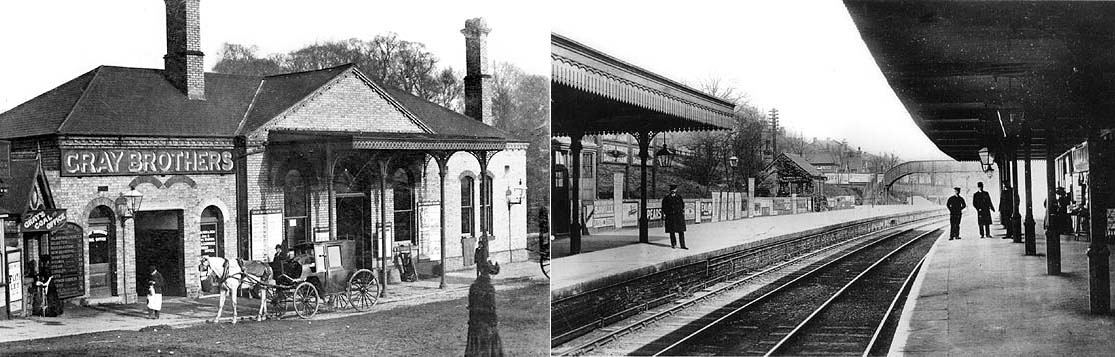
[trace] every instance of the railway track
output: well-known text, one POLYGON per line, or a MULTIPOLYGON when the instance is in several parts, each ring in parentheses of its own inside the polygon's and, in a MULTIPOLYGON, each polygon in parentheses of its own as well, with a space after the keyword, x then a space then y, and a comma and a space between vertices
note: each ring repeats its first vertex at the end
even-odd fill
MULTIPOLYGON (((878 325, 842 324, 837 322, 848 314, 856 316, 855 320, 869 320, 873 315, 866 310, 891 310, 894 304, 885 304, 885 309, 865 309, 863 305, 873 305, 848 299, 854 295, 843 294, 863 289, 864 284, 887 282, 888 274, 878 274, 894 267, 891 263, 907 259, 922 248, 921 255, 928 251, 940 228, 929 230, 911 229, 858 248, 836 259, 825 262, 753 300, 742 301, 733 309, 711 321, 700 319, 679 329, 671 335, 649 343, 632 354, 639 355, 707 355, 837 354, 859 349, 858 355, 871 344, 880 329, 878 325), (861 280, 870 276, 875 280, 861 280)), ((903 286, 907 279, 903 279, 897 283, 903 286)), ((887 320, 883 315, 874 321, 887 320)))
POLYGON ((861 239, 852 240, 800 256, 738 279, 727 281, 708 287, 691 298, 681 300, 667 306, 657 308, 617 325, 603 328, 594 335, 554 347, 553 354, 558 355, 574 355, 597 354, 614 355, 625 354, 650 355, 662 352, 662 347, 669 346, 694 332, 760 300, 822 268, 830 256, 841 255, 848 251, 860 251, 864 247, 932 225, 939 224, 936 219, 928 223, 923 222, 904 225, 888 231, 867 234, 861 239), (785 271, 798 271, 786 275, 785 271))

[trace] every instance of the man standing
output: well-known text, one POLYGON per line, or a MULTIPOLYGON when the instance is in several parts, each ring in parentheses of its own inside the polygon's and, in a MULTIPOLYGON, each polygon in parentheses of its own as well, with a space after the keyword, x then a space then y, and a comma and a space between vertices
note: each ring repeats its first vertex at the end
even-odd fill
POLYGON ((977 221, 980 232, 980 239, 991 237, 990 231, 991 217, 991 212, 995 210, 988 192, 984 191, 984 187, 982 182, 977 182, 978 191, 973 196, 973 206, 977 211, 977 221))
POLYGON ((958 186, 954 188, 956 194, 948 199, 946 206, 950 213, 950 236, 949 240, 957 239, 961 239, 959 235, 959 226, 961 219, 962 212, 966 207, 966 203, 960 195, 961 190, 958 186))
POLYGON ((681 249, 687 249, 685 242, 684 200, 677 192, 678 184, 670 184, 670 193, 662 200, 662 210, 665 226, 665 230, 670 236, 672 248, 676 248, 676 243, 675 232, 680 239, 681 249))

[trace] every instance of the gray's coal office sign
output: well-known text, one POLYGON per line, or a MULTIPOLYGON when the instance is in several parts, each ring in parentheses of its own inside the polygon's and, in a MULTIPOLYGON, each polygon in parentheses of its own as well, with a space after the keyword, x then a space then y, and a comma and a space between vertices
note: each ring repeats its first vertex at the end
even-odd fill
POLYGON ((93 176, 138 175, 197 174, 228 174, 233 172, 234 164, 232 150, 178 149, 154 149, 143 148, 139 149, 63 149, 61 176, 93 176))

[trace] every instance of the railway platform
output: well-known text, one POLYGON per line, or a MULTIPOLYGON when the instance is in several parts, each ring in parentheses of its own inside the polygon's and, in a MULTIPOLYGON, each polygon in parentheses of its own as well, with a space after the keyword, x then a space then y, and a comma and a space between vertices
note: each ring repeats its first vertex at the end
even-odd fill
POLYGON ((890 349, 890 355, 1108 355, 1115 351, 1115 314, 1096 315, 1089 312, 1087 251, 1088 241, 1075 241, 1069 236, 1062 236, 1062 274, 1054 276, 1046 274, 1045 245, 1041 221, 1037 222, 1037 252, 1043 256, 1024 256, 1024 245, 999 238, 1006 234, 997 223, 992 226, 994 239, 980 239, 974 216, 967 216, 961 227, 961 240, 950 241, 943 235, 932 249, 912 289, 890 349))
POLYGON ((570 256, 563 256, 568 250, 567 240, 556 240, 552 246, 552 269, 551 292, 557 292, 626 272, 748 243, 862 219, 922 211, 941 210, 942 206, 925 203, 917 205, 899 205, 861 206, 854 209, 807 213, 792 215, 766 216, 736 220, 686 225, 686 242, 689 250, 671 249, 669 237, 660 226, 650 230, 650 244, 638 244, 638 229, 628 229, 605 232, 583 237, 582 244, 582 253, 570 256))

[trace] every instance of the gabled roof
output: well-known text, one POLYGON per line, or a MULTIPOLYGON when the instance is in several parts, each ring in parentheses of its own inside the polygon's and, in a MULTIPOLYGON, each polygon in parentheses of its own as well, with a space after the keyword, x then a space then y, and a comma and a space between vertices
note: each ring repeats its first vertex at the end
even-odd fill
MULTIPOLYGON (((44 185, 48 184, 42 174, 38 160, 11 160, 11 177, 3 181, 9 185, 8 193, 0 197, 0 214, 20 215, 28 210, 34 194, 33 190, 37 187, 37 183, 44 185)), ((47 208, 53 208, 54 204, 49 189, 44 188, 43 202, 47 208)))
POLYGON ((245 118, 244 127, 238 132, 243 133, 256 129, 283 112, 304 98, 315 92, 331 80, 352 67, 350 64, 326 69, 277 75, 259 78, 259 89, 255 100, 245 118))
POLYGON ((206 87, 205 100, 190 100, 164 77, 163 70, 101 66, 8 111, 0 114, 0 139, 59 134, 64 135, 231 137, 257 129, 313 94, 324 89, 330 82, 352 70, 400 109, 430 132, 423 137, 459 140, 479 139, 507 141, 509 134, 466 116, 402 91, 367 80, 352 64, 324 69, 261 77, 211 73, 205 73, 206 87))
POLYGON ((790 153, 781 153, 778 159, 773 161, 764 168, 764 171, 770 170, 772 167, 780 162, 784 162, 788 161, 801 169, 808 174, 816 178, 825 178, 824 174, 802 157, 798 155, 790 153))

